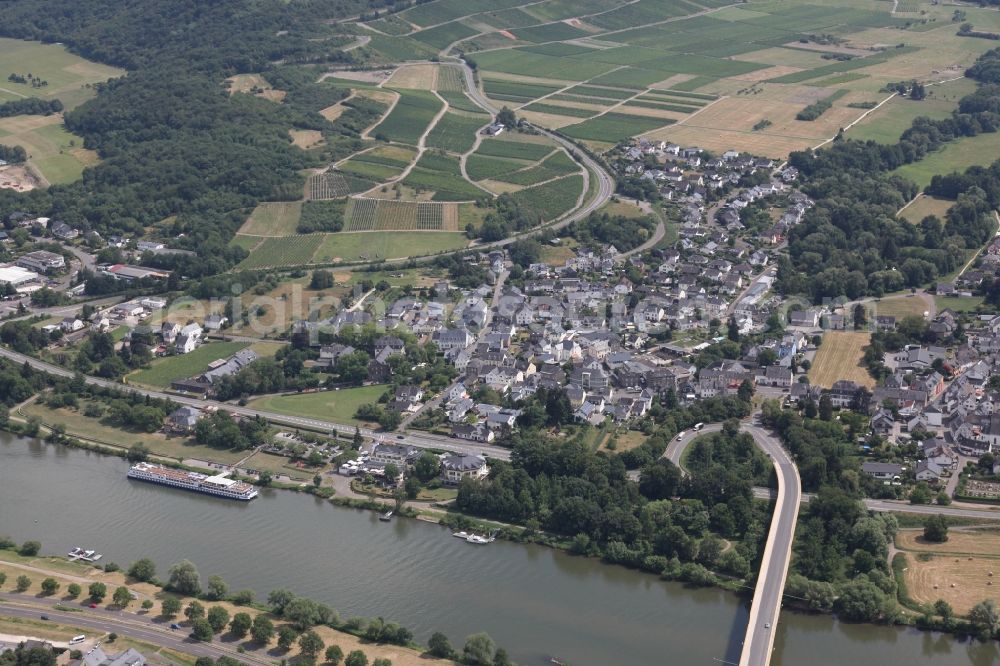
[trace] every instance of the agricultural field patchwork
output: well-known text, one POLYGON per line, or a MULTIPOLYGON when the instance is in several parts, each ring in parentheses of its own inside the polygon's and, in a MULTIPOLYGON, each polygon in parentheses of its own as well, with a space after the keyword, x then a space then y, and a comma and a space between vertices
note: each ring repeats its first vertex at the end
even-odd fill
POLYGON ((397 231, 386 232, 375 231, 371 232, 343 232, 323 235, 322 241, 312 258, 312 263, 331 263, 369 261, 427 255, 444 251, 461 249, 467 246, 469 241, 463 232, 397 231))
MULTIPOLYGON (((522 111, 531 122, 563 131, 600 148, 629 136, 642 135, 715 150, 730 148, 776 157, 820 143, 866 113, 865 103, 882 101, 886 83, 913 78, 931 83, 955 77, 991 44, 954 36, 948 9, 927 3, 902 3, 893 16, 891 3, 807 0, 753 3, 753 7, 731 6, 724 0, 640 0, 633 2, 547 0, 537 3, 509 0, 487 6, 484 1, 437 0, 380 20, 396 35, 409 23, 420 28, 410 35, 430 47, 445 48, 460 41, 460 49, 474 57, 484 93, 497 102, 522 111), (795 113, 824 97, 831 101, 831 108, 812 129, 793 122, 795 113), (752 128, 767 119, 763 129, 752 128)), ((906 109, 901 102, 856 128, 857 136, 887 137, 921 113, 918 102, 906 109)), ((949 101, 931 96, 925 104, 927 115, 940 118, 953 108, 949 101)), ((987 30, 994 26, 992 13, 969 7, 969 21, 987 30)), ((449 89, 460 90, 460 81, 452 81, 449 89)), ((438 80, 450 68, 438 67, 438 80)))
POLYGON ((437 113, 442 109, 443 104, 433 93, 427 90, 415 90, 399 89, 400 99, 390 113, 370 132, 374 137, 405 144, 416 145, 437 113))
POLYGON ((428 135, 426 141, 428 147, 439 149, 454 153, 465 153, 472 149, 475 142, 476 134, 480 129, 491 121, 490 115, 482 114, 469 114, 462 112, 447 111, 441 118, 428 135))
POLYGON ((433 201, 468 201, 482 196, 486 193, 462 178, 459 159, 453 155, 430 152, 426 152, 403 181, 403 183, 419 191, 433 191, 433 201))

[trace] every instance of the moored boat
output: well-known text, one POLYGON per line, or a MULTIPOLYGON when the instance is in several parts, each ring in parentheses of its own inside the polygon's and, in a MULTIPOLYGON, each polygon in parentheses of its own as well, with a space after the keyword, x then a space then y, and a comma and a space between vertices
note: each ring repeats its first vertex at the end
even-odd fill
POLYGON ((132 466, 127 475, 130 478, 141 480, 227 498, 247 501, 256 498, 258 494, 257 489, 250 484, 232 479, 227 478, 224 474, 209 476, 195 472, 175 469, 148 463, 141 462, 132 466))

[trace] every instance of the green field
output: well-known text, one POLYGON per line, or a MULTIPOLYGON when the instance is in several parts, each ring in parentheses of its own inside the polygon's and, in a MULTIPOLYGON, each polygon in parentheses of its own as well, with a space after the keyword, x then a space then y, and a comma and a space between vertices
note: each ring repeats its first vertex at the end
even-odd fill
POLYGON ((96 163, 97 155, 92 151, 83 149, 83 139, 67 131, 62 123, 61 113, 48 116, 16 116, 0 119, 0 143, 13 146, 18 145, 24 147, 28 154, 30 163, 34 165, 49 184, 66 184, 79 179, 85 166, 96 163))
POLYGON ((362 423, 354 418, 354 414, 361 405, 377 402, 379 398, 387 389, 387 385, 374 385, 361 387, 314 393, 263 397, 252 400, 247 404, 252 408, 292 416, 329 420, 340 423, 358 424, 362 423))
MULTIPOLYGON (((898 141, 903 132, 911 126, 914 119, 921 116, 937 119, 947 118, 956 107, 959 98, 972 92, 976 86, 970 79, 962 79, 944 84, 927 88, 929 95, 925 100, 917 101, 897 96, 892 99, 849 130, 846 136, 859 140, 873 140, 883 143, 894 143, 898 141)), ((884 99, 885 93, 873 93, 872 100, 884 99)))
POLYGON ((477 31, 470 28, 461 23, 453 22, 436 26, 427 30, 423 30, 413 34, 411 38, 434 47, 438 49, 442 49, 453 43, 471 36, 477 34, 477 31))
POLYGON ((242 262, 238 265, 238 269, 249 269, 300 265, 309 263, 316 251, 323 241, 323 234, 307 234, 305 235, 267 238, 242 262))
POLYGON ((399 89, 400 99, 388 116, 377 126, 371 132, 372 136, 383 137, 388 140, 413 145, 417 144, 419 140, 436 114, 442 107, 442 102, 430 91, 404 89, 399 89))
POLYGON ((437 148, 455 153, 465 153, 473 147, 477 131, 482 127, 490 122, 490 117, 485 114, 469 115, 448 111, 441 118, 428 135, 426 142, 427 147, 437 148))
POLYGON ((636 136, 660 127, 672 124, 672 120, 636 116, 617 113, 613 112, 575 124, 564 127, 561 131, 568 136, 580 139, 612 142, 632 136, 636 136))
POLYGON ((338 165, 338 168, 345 173, 350 174, 377 182, 384 181, 397 176, 403 171, 402 167, 383 164, 369 161, 364 159, 365 155, 360 155, 338 165))
POLYGON ((528 214, 535 213, 544 222, 551 222, 574 207, 583 189, 583 177, 579 175, 565 177, 542 185, 521 190, 511 195, 523 208, 528 214))
POLYGON ((313 258, 313 263, 323 263, 369 261, 427 255, 449 250, 462 249, 468 245, 468 238, 461 232, 415 231, 411 232, 391 231, 377 232, 343 232, 332 234, 326 234, 322 243, 316 251, 313 258))
POLYGON ((301 214, 302 202, 266 202, 258 205, 241 228, 239 233, 254 236, 282 236, 294 234, 301 214))
POLYGON ((434 191, 433 201, 459 201, 472 200, 484 195, 483 191, 462 178, 459 161, 455 156, 425 152, 417 164, 402 182, 420 191, 434 191))
POLYGON ((579 171, 579 165, 570 158, 563 151, 558 151, 534 167, 496 176, 494 179, 513 184, 528 186, 537 184, 579 171))
POLYGON ((922 160, 899 167, 893 173, 913 180, 922 189, 929 184, 934 175, 947 174, 957 171, 961 172, 970 166, 992 164, 1000 154, 1000 131, 973 137, 961 138, 946 144, 938 150, 925 156, 922 160))
POLYGON ((61 45, 46 44, 4 38, 0 38, 0 102, 29 97, 38 97, 46 99, 58 98, 68 110, 95 96, 96 92, 90 85, 123 75, 124 70, 91 62, 70 53, 61 45), (15 83, 6 79, 12 72, 21 75, 31 74, 49 84, 43 87, 34 87, 30 84, 15 83))
POLYGON ((475 181, 493 178, 530 166, 532 162, 485 156, 474 154, 467 159, 466 168, 468 175, 475 181))
POLYGON ((600 112, 598 111, 567 106, 561 106, 537 102, 522 108, 526 111, 579 118, 589 118, 600 112))
POLYGON ((393 62, 428 59, 436 54, 438 50, 433 47, 405 36, 386 36, 373 34, 368 45, 369 48, 384 56, 388 60, 393 62))
POLYGON ((497 139, 484 139, 474 155, 477 155, 535 161, 544 157, 552 151, 553 147, 547 144, 529 143, 501 138, 497 139))
POLYGON ((169 387, 172 381, 190 377, 206 370, 209 363, 216 360, 226 358, 249 345, 244 342, 209 342, 187 354, 177 355, 155 360, 149 368, 129 375, 128 381, 158 387, 169 387))
POLYGON ((972 312, 984 302, 984 297, 979 296, 967 297, 947 297, 935 296, 934 298, 937 311, 948 309, 958 313, 967 312, 972 312))
POLYGON ((523 83, 514 81, 487 79, 483 79, 483 88, 487 95, 495 98, 515 101, 522 100, 530 100, 556 92, 560 88, 552 85, 523 83))

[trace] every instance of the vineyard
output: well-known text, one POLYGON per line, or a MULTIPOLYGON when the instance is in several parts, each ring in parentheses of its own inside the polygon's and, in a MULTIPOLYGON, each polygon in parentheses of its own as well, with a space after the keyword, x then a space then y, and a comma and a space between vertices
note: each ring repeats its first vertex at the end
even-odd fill
POLYGON ((337 198, 347 196, 350 192, 345 178, 341 173, 325 172, 327 173, 315 174, 307 178, 306 189, 306 199, 322 200, 337 198))
POLYGON ((418 202, 372 199, 355 199, 348 215, 347 231, 458 231, 458 205, 453 203, 418 202))
POLYGON ((372 199, 356 199, 350 213, 349 222, 347 228, 348 231, 371 231, 375 229, 375 223, 376 211, 378 204, 378 200, 372 199))
POLYGON ((441 91, 460 92, 464 90, 464 78, 458 67, 445 66, 441 66, 438 70, 436 90, 441 91))
POLYGON ((321 200, 341 198, 357 192, 362 192, 369 189, 375 185, 374 181, 338 172, 329 171, 311 176, 306 180, 306 199, 313 200, 321 200))
POLYGON ((314 254, 324 240, 325 234, 310 234, 275 238, 268 238, 254 249, 250 255, 238 265, 238 269, 254 269, 300 265, 310 263, 314 254))

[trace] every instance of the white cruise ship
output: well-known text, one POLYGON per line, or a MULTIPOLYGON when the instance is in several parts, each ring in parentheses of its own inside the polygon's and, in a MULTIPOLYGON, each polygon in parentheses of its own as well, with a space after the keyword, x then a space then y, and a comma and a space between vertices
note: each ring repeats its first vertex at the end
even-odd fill
POLYGON ((253 485, 228 478, 224 475, 208 476, 203 474, 170 468, 153 464, 141 462, 132 466, 126 475, 131 478, 209 494, 232 499, 248 501, 257 497, 258 491, 253 485))

